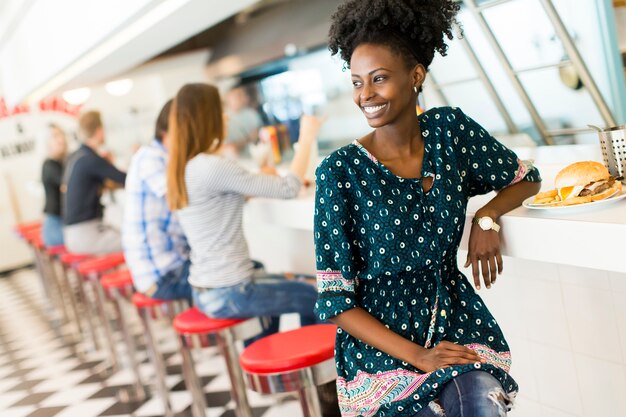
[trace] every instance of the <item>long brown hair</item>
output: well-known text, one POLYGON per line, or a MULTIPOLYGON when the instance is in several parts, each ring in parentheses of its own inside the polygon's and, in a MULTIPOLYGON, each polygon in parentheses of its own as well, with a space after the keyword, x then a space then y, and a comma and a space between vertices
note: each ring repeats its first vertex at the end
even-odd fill
POLYGON ((167 172, 167 194, 168 204, 171 210, 178 210, 188 206, 188 196, 185 183, 185 168, 189 160, 201 153, 211 153, 217 151, 222 145, 224 138, 224 131, 221 100, 217 88, 209 84, 196 83, 183 86, 179 91, 173 101, 169 122, 170 145, 167 172))

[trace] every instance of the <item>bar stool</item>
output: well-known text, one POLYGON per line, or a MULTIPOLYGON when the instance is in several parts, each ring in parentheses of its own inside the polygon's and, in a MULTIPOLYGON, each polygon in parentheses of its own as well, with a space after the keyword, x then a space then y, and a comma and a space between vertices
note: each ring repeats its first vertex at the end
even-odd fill
POLYGON ((240 356, 241 367, 251 389, 262 394, 268 394, 290 392, 297 392, 303 412, 304 417, 322 417, 316 386, 330 382, 337 377, 334 358, 334 349, 337 326, 329 324, 319 324, 299 328, 291 331, 274 334, 257 341, 246 348, 240 356))
POLYGON ((83 282, 90 285, 95 295, 95 302, 102 327, 104 330, 110 357, 112 371, 118 371, 118 363, 116 350, 114 344, 113 332, 105 310, 105 298, 102 287, 99 282, 101 275, 119 267, 125 263, 125 260, 122 252, 119 252, 111 254, 93 257, 78 264, 75 269, 83 282))
POLYGON ((78 336, 79 340, 83 332, 80 317, 77 308, 77 304, 71 284, 65 270, 61 264, 61 274, 57 265, 61 263, 59 258, 68 252, 64 245, 58 245, 54 246, 45 246, 45 257, 50 269, 52 278, 56 284, 66 317, 74 324, 76 332, 73 336, 78 336), (68 309, 67 308, 68 304, 71 311, 72 319, 69 319, 68 309))
POLYGON ((32 221, 34 222, 21 223, 16 225, 14 228, 15 233, 19 235, 20 237, 24 238, 24 234, 29 231, 32 230, 36 229, 41 230, 42 228, 42 222, 40 221, 32 221))
POLYGON ((32 223, 25 227, 23 225, 18 233, 33 250, 36 268, 38 272, 47 301, 46 309, 48 310, 47 316, 51 319, 52 326, 59 331, 61 330, 60 324, 70 322, 69 318, 58 281, 49 257, 47 256, 41 233, 41 227, 37 227, 37 223, 32 223), (61 312, 61 320, 58 319, 55 312, 61 312))
POLYGON ((82 335, 84 335, 84 329, 82 323, 84 318, 87 322, 87 326, 89 330, 94 350, 100 350, 100 346, 93 321, 92 305, 89 301, 82 282, 82 278, 78 277, 76 269, 80 263, 92 258, 94 255, 73 253, 65 251, 58 256, 69 291, 71 299, 76 305, 77 312, 79 311, 77 318, 77 324, 82 335), (78 297, 75 296, 74 288, 78 289, 78 297), (76 282, 72 284, 72 278, 76 278, 76 282))
POLYGON ((183 374, 186 386, 192 396, 192 413, 194 417, 205 417, 206 403, 202 387, 195 370, 190 348, 200 348, 217 345, 225 360, 231 383, 231 396, 237 406, 235 412, 237 417, 252 417, 252 413, 248 403, 245 385, 241 371, 238 365, 238 357, 235 342, 241 340, 245 340, 258 335, 262 332, 262 326, 259 318, 241 319, 222 319, 210 318, 194 307, 176 316, 173 322, 174 328, 179 335, 181 346, 181 354, 183 362, 183 374))
MULTIPOLYGON (((59 283, 62 287, 68 294, 70 299, 71 307, 76 323, 78 327, 79 333, 83 333, 82 332, 80 324, 79 315, 76 306, 76 304, 70 284, 65 273, 65 268, 62 269, 63 273, 59 278, 59 283)), ((45 250, 48 257, 51 263, 53 264, 57 262, 62 265, 60 260, 61 256, 67 253, 67 250, 65 246, 61 244, 61 245, 50 246, 46 246, 45 250)))
POLYGON ((49 299, 51 294, 50 288, 45 279, 46 275, 41 254, 44 246, 41 234, 42 227, 42 223, 38 221, 19 224, 14 227, 15 232, 33 251, 35 267, 39 274, 45 294, 49 299))
POLYGON ((118 323, 126 345, 130 365, 135 377, 135 388, 137 396, 136 400, 141 400, 145 398, 145 390, 142 383, 136 356, 136 347, 135 342, 129 328, 128 323, 123 313, 121 304, 124 300, 128 300, 134 292, 132 277, 128 269, 122 269, 103 275, 100 279, 100 285, 108 298, 112 301, 116 311, 118 323))
POLYGON ((144 294, 136 292, 132 297, 132 301, 137 309, 143 325, 144 337, 149 357, 155 369, 156 386, 163 403, 165 417, 171 417, 173 413, 170 401, 169 391, 166 384, 166 367, 162 356, 157 348, 157 343, 153 334, 151 326, 152 320, 166 318, 171 324, 177 314, 188 308, 188 302, 185 300, 166 300, 156 299, 149 297, 144 294))
POLYGON ((74 268, 78 266, 78 264, 94 257, 93 255, 87 254, 81 254, 66 252, 60 256, 60 261, 61 259, 62 264, 67 265, 66 266, 74 268))

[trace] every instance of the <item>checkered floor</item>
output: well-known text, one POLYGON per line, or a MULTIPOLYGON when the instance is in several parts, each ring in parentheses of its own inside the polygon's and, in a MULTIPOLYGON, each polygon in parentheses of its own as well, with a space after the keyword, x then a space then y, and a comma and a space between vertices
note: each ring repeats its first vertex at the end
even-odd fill
MULTIPOLYGON (((141 362, 140 370, 149 397, 142 401, 133 401, 131 386, 133 378, 126 364, 122 364, 122 370, 111 375, 107 367, 106 354, 94 351, 90 344, 71 342, 69 326, 61 327, 51 325, 48 318, 55 313, 46 307, 46 298, 37 274, 32 270, 20 270, 0 279, 0 417, 76 417, 117 416, 150 417, 163 416, 163 411, 159 398, 154 396, 153 372, 144 349, 139 322, 134 312, 129 308, 126 315, 133 318, 132 326, 139 345, 138 358, 141 362)), ((207 417, 235 417, 229 393, 229 382, 222 359, 215 349, 209 348, 197 353, 197 370, 204 384, 208 406, 207 417)), ((165 356, 168 371, 167 384, 170 388, 172 405, 177 417, 191 417, 191 399, 184 386, 175 336, 167 323, 155 327, 160 350, 165 356)), ((249 400, 256 417, 294 417, 302 415, 298 404, 294 397, 290 395, 263 397, 249 391, 249 400)), ((117 343, 122 360, 125 356, 123 344, 117 343)))

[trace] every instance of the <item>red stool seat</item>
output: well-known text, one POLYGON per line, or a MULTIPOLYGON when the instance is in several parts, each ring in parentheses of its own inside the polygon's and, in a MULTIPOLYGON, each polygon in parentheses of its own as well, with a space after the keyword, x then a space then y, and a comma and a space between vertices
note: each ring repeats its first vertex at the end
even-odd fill
POLYGON ((207 316, 195 307, 193 307, 177 315, 173 321, 173 325, 176 331, 180 334, 191 334, 214 333, 228 328, 243 322, 248 319, 223 319, 211 318, 207 316))
POLYGON ((29 243, 32 244, 35 239, 40 238, 41 238, 41 229, 31 229, 24 231, 21 235, 21 237, 29 243))
POLYGON ((27 232, 31 230, 40 230, 42 227, 42 223, 39 221, 36 221, 32 222, 24 223, 16 225, 14 229, 17 234, 21 236, 22 236, 27 232))
POLYGON ((61 255, 67 253, 67 251, 64 245, 58 245, 54 246, 51 246, 46 248, 47 253, 51 256, 56 256, 61 255))
POLYGON ((133 284, 131 273, 128 269, 123 269, 101 276, 100 283, 104 289, 122 288, 133 284))
POLYGON ((28 242, 30 244, 36 248, 42 250, 43 250, 45 246, 43 240, 43 239, 40 234, 38 234, 31 237, 29 237, 28 242))
POLYGON ((77 270, 81 275, 86 275, 94 273, 100 273, 116 267, 121 265, 125 263, 123 252, 119 252, 95 257, 86 261, 80 263, 77 270))
POLYGON ((138 308, 148 308, 164 304, 165 303, 170 302, 170 300, 164 300, 152 298, 142 293, 135 293, 132 297, 132 301, 134 305, 138 308))
POLYGON ((78 263, 83 262, 93 257, 93 255, 85 254, 80 254, 76 253, 66 252, 60 256, 60 259, 63 264, 69 266, 78 263))
POLYGON ((337 327, 331 323, 307 326, 290 331, 271 335, 255 342, 245 349, 240 358, 240 363, 244 371, 257 374, 271 374, 292 371, 313 366, 334 357, 335 340, 337 327))

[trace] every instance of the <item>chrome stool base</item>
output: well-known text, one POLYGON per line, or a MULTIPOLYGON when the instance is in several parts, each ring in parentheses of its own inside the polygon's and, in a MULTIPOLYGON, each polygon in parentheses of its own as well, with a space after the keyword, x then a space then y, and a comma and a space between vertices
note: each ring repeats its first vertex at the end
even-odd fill
POLYGON ((231 396, 236 405, 235 413, 237 417, 253 417, 247 398, 245 381, 238 360, 238 353, 235 345, 237 341, 249 339, 260 334, 263 330, 260 318, 252 318, 220 331, 209 333, 178 333, 181 346, 181 354, 183 362, 183 372, 186 385, 192 396, 192 413, 194 417, 206 417, 206 411, 207 406, 202 386, 195 370, 194 362, 191 353, 192 349, 214 346, 218 347, 225 360, 231 383, 231 396))
POLYGON ((333 381, 337 377, 334 357, 311 367, 299 369, 295 371, 272 374, 256 374, 243 371, 249 386, 252 390, 262 394, 270 394, 296 392, 300 402, 304 417, 322 417, 321 408, 316 387, 323 384, 333 381))

